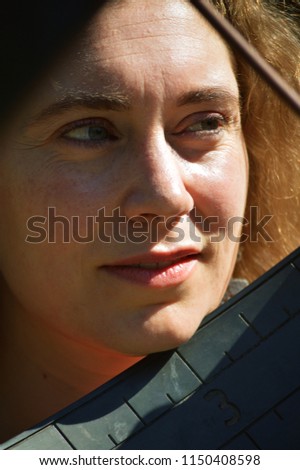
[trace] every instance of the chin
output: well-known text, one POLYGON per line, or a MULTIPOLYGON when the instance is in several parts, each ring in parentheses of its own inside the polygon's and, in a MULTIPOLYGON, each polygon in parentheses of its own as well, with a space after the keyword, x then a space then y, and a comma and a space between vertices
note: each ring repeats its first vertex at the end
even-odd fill
POLYGON ((139 356, 144 356, 153 353, 174 349, 186 342, 192 337, 197 330, 201 322, 205 315, 199 316, 199 305, 196 317, 195 312, 189 312, 182 309, 179 315, 172 309, 168 308, 166 312, 165 308, 156 313, 155 317, 150 318, 147 322, 145 322, 139 332, 136 332, 136 336, 135 341, 128 341, 127 345, 123 344, 122 352, 130 355, 139 356), (157 319, 159 315, 161 318, 157 319))

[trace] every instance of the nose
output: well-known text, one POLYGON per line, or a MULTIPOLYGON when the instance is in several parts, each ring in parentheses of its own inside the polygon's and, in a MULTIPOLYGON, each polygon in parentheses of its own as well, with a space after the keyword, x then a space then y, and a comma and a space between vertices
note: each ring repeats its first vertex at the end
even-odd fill
POLYGON ((123 206, 125 214, 128 218, 141 216, 160 216, 171 217, 184 215, 190 213, 194 206, 194 201, 190 193, 187 188, 185 179, 187 175, 184 163, 180 157, 168 143, 163 132, 161 133, 156 133, 150 138, 144 137, 140 143, 136 142, 129 157, 129 161, 131 161, 130 170, 129 183, 123 206))

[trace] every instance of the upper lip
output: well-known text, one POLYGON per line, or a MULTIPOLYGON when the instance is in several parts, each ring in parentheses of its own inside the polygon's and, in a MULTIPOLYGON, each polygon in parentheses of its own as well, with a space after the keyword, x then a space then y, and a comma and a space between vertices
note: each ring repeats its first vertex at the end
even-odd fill
POLYGON ((178 261, 183 258, 190 256, 200 255, 201 252, 196 249, 187 248, 189 249, 183 249, 171 252, 157 252, 141 254, 119 260, 113 263, 109 264, 109 266, 126 266, 148 263, 159 263, 170 262, 174 261, 174 262, 178 261))

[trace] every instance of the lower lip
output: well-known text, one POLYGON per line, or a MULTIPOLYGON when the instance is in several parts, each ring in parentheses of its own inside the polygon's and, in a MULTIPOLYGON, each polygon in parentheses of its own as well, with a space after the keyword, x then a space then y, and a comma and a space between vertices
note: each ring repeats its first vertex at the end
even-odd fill
POLYGON ((190 277, 198 262, 198 256, 182 259, 174 264, 158 269, 150 269, 131 266, 106 266, 102 268, 111 274, 128 282, 147 286, 155 288, 162 288, 175 286, 180 284, 190 277))

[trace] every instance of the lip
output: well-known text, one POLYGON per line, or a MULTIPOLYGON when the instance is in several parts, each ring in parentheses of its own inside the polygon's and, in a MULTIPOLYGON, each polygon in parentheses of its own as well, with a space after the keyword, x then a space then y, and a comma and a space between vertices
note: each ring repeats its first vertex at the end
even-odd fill
POLYGON ((101 268, 111 275, 119 278, 128 283, 138 284, 154 288, 160 288, 173 287, 182 283, 190 277, 196 266, 201 255, 200 251, 192 250, 182 250, 171 253, 149 253, 124 259, 110 265, 106 265, 101 268), (138 266, 140 264, 149 264, 152 263, 171 263, 165 266, 153 268, 138 266))

